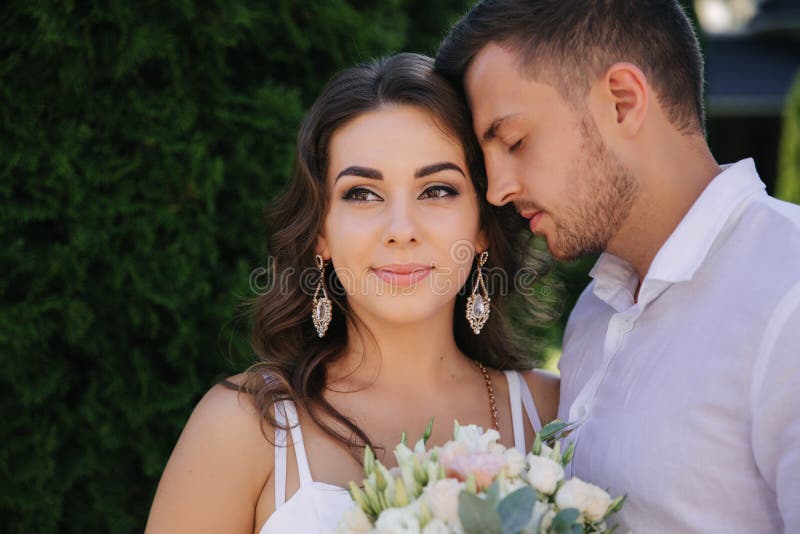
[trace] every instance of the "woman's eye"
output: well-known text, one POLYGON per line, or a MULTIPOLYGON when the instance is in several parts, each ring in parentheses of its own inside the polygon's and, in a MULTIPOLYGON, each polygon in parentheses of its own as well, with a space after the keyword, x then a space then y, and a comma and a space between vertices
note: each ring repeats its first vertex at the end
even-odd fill
POLYGON ((420 195, 419 199, 436 198, 443 198, 449 196, 455 196, 459 193, 453 188, 448 186, 440 185, 436 185, 428 188, 420 195))
POLYGON ((523 140, 522 138, 516 142, 509 146, 508 150, 511 154, 512 153, 516 151, 521 147, 523 140))
POLYGON ((343 199, 352 201, 361 202, 375 201, 376 200, 380 201, 381 199, 378 195, 366 188, 357 187, 349 190, 344 194, 343 199))

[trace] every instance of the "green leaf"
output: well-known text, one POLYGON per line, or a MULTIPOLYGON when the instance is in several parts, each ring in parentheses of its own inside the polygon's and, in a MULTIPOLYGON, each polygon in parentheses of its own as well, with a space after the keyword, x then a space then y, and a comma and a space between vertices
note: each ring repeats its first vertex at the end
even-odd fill
POLYGON ((500 499, 499 497, 500 487, 499 482, 495 480, 486 491, 486 501, 493 506, 497 505, 500 499))
POLYGON ((557 439, 558 435, 569 425, 560 420, 556 419, 543 427, 539 432, 537 437, 541 437, 542 442, 547 442, 551 440, 557 439))
POLYGON ((604 520, 613 514, 619 512, 628 496, 624 495, 613 500, 606 513, 603 517, 603 521, 604 520))
POLYGON ((562 464, 565 465, 569 463, 572 459, 574 454, 575 444, 574 442, 570 443, 570 444, 565 452, 562 457, 562 464))
POLYGON ((573 527, 576 526, 580 529, 576 532, 582 532, 582 527, 576 522, 580 515, 580 510, 573 508, 567 508, 557 513, 553 520, 551 528, 555 534, 571 534, 575 531, 573 527))
POLYGON ((497 509, 501 519, 504 534, 516 534, 525 528, 530 521, 536 501, 536 492, 530 487, 526 486, 515 491, 506 496, 499 504, 497 509))
POLYGON ((375 469, 375 465, 376 459, 374 453, 370 447, 366 445, 364 452, 364 461, 363 459, 365 475, 370 476, 375 469))
POLYGON ((426 427, 423 434, 422 438, 424 443, 426 444, 432 433, 432 429, 434 421, 434 417, 432 417, 426 427))
POLYGON ((493 506, 482 499, 466 491, 461 491, 459 495, 459 506, 458 508, 459 518, 466 534, 503 534, 503 525, 500 516, 493 506))

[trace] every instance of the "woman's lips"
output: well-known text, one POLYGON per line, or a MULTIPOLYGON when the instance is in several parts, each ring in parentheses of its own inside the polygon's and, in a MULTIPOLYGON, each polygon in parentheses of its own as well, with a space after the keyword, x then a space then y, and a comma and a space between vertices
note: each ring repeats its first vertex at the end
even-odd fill
POLYGON ((386 265, 372 269, 383 282, 399 287, 409 287, 418 283, 428 277, 432 270, 431 266, 419 264, 406 264, 402 265, 386 265))

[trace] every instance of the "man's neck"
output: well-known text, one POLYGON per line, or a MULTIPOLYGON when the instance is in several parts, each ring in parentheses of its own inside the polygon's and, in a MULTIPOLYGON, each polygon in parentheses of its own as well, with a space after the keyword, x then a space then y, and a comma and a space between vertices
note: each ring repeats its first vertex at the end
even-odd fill
POLYGON ((721 169, 706 148, 705 150, 695 150, 674 159, 670 164, 656 165, 651 164, 639 171, 641 192, 625 224, 609 243, 606 250, 630 263, 639 275, 639 283, 636 293, 637 297, 639 289, 659 251, 712 180, 720 173, 721 169))

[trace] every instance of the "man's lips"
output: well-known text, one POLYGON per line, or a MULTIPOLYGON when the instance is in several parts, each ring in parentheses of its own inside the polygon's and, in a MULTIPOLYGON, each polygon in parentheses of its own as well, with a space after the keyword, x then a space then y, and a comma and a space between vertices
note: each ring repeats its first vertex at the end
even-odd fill
POLYGON ((389 284, 401 287, 408 287, 415 284, 429 276, 433 268, 429 265, 419 264, 390 264, 370 269, 377 274, 380 279, 389 284))
POLYGON ((537 226, 541 219, 544 214, 544 211, 538 210, 526 210, 519 212, 521 216, 529 220, 529 224, 531 232, 535 232, 537 226))

